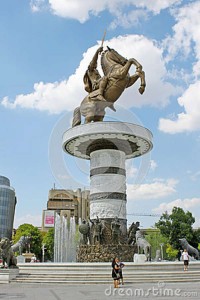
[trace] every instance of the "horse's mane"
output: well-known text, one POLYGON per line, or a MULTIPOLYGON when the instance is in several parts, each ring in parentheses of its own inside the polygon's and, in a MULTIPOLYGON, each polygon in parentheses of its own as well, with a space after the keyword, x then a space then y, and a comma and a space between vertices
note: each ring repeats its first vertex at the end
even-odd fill
POLYGON ((105 57, 105 53, 106 54, 108 50, 107 50, 103 52, 102 51, 101 58, 101 65, 104 75, 107 75, 109 71, 110 68, 109 65, 104 63, 106 59, 105 57))
POLYGON ((116 51, 113 49, 107 48, 110 49, 103 52, 102 51, 101 58, 101 65, 104 75, 107 75, 112 67, 117 64, 120 66, 124 66, 128 60, 125 58, 116 51))

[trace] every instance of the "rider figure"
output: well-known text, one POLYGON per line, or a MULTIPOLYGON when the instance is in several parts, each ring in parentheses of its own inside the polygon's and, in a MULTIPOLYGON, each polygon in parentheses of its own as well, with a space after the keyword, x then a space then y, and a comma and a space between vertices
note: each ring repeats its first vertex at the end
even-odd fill
POLYGON ((97 71, 97 66, 98 54, 102 52, 103 51, 103 47, 102 46, 98 48, 93 58, 88 67, 87 71, 86 71, 83 79, 85 87, 85 90, 89 93, 98 90, 98 92, 97 97, 96 97, 91 100, 107 101, 106 100, 103 95, 108 81, 108 78, 105 76, 101 77, 101 76, 98 70, 97 71))

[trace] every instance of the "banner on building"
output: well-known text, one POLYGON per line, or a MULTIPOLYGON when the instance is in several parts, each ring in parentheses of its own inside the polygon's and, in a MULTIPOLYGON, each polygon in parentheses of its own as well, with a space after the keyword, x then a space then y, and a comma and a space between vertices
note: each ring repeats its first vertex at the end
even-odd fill
POLYGON ((55 213, 53 210, 48 210, 44 211, 44 227, 54 227, 55 213))

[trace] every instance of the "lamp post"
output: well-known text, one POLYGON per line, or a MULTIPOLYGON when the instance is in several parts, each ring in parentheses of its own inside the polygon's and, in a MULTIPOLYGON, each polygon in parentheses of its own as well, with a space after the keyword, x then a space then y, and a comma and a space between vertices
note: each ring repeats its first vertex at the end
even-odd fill
POLYGON ((161 250, 161 258, 163 261, 163 249, 164 243, 162 243, 160 244, 161 250))
POLYGON ((42 244, 42 262, 44 262, 45 252, 45 248, 46 250, 45 245, 46 244, 42 244))

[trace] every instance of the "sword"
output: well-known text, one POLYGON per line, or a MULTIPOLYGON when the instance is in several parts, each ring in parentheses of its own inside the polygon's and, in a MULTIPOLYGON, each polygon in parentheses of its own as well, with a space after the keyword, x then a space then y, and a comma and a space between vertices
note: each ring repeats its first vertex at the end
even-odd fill
POLYGON ((101 47, 103 47, 103 45, 105 38, 106 34, 106 30, 105 29, 104 33, 101 44, 101 47))

